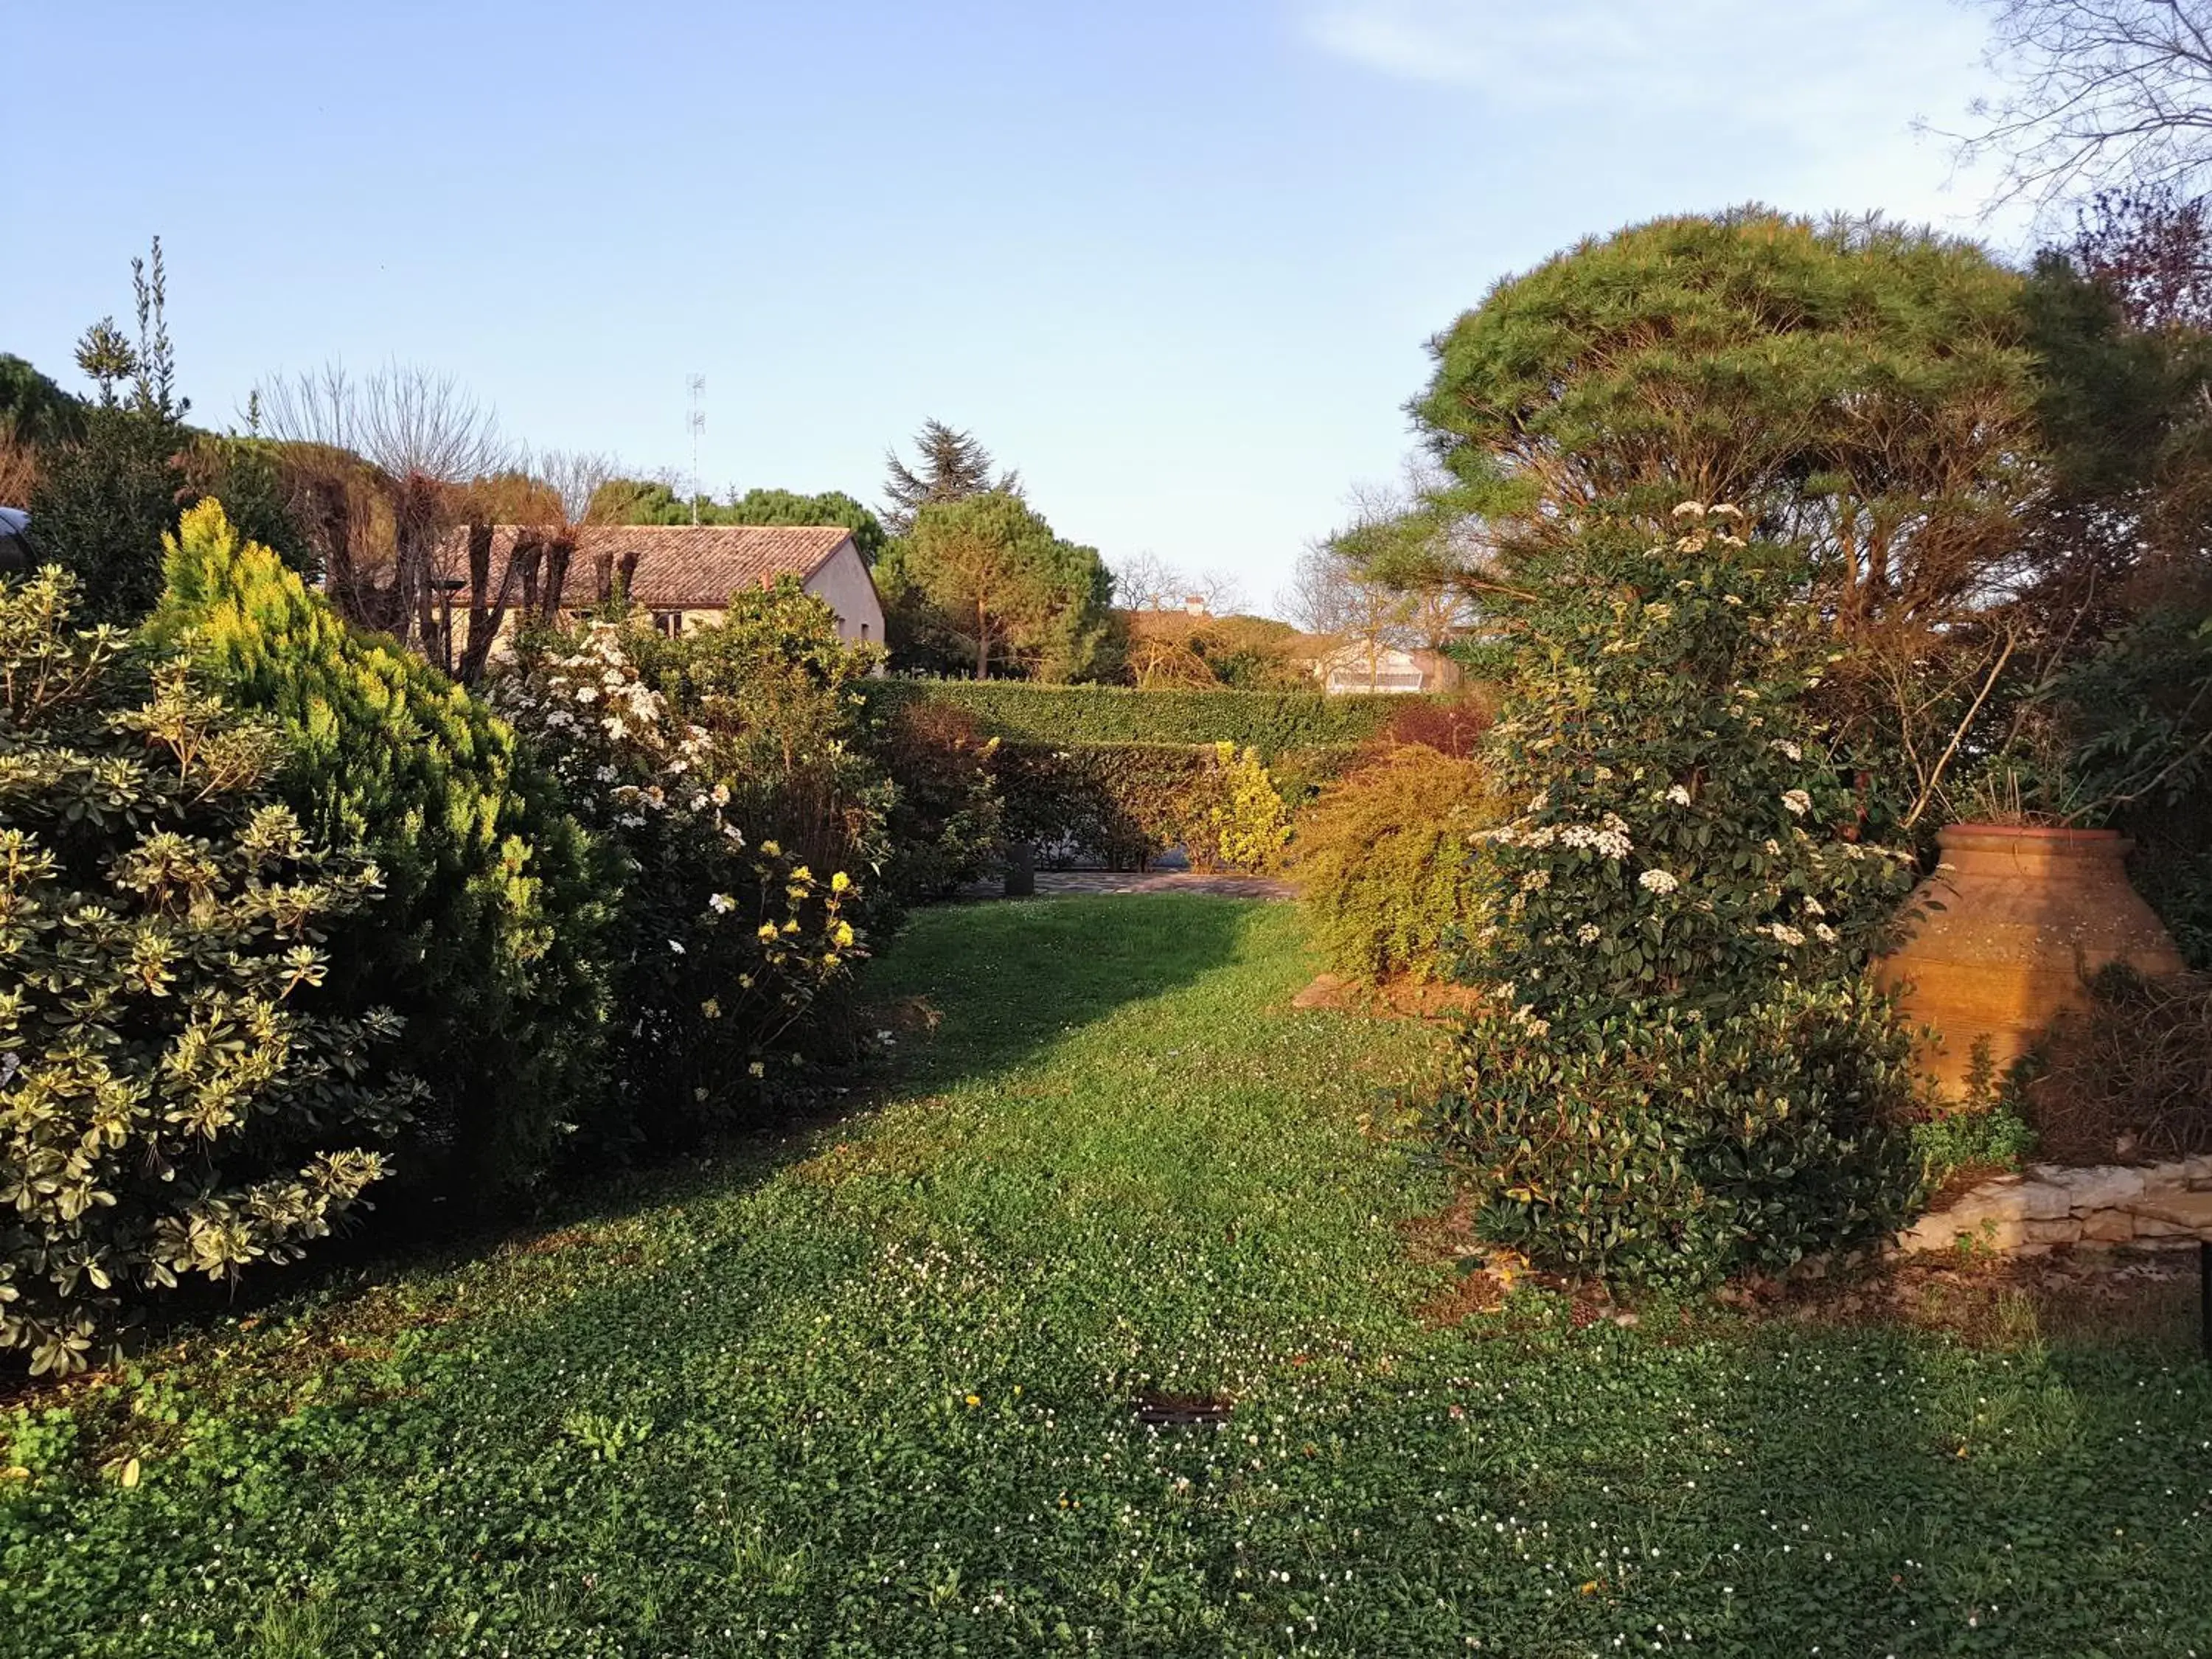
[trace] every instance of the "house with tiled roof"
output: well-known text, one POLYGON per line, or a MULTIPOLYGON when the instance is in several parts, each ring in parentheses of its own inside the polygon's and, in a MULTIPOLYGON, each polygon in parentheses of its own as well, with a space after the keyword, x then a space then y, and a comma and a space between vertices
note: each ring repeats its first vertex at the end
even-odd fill
MULTIPOLYGON (((766 586, 787 575, 836 612, 840 636, 851 643, 882 644, 885 635, 882 600, 849 531, 837 526, 585 526, 569 531, 558 608, 569 614, 590 610, 619 589, 669 635, 720 619, 734 591, 766 586)), ((526 576, 534 588, 544 560, 515 556, 547 543, 547 532, 525 526, 492 526, 486 571, 488 607, 515 614, 532 602, 520 589, 526 576), (504 607, 497 600, 502 584, 508 589, 504 607)), ((465 593, 472 582, 469 530, 450 532, 440 546, 434 572, 440 586, 465 593)), ((466 610, 465 597, 453 608, 466 610)))

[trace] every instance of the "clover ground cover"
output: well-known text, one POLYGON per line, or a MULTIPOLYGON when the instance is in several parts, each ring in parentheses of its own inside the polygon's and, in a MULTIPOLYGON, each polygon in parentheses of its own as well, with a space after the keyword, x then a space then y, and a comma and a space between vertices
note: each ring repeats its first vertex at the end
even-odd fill
POLYGON ((2212 1654, 2212 1385, 2180 1343, 2035 1344, 1986 1351, 1918 1334, 1753 1324, 1716 1310, 1650 1309, 1637 1328, 1574 1324, 1554 1297, 1523 1293, 1504 1317, 1432 1330, 1413 1312, 1449 1280, 1407 1251, 1402 1224, 1443 1203, 1441 1180, 1391 1128, 1383 1090, 1419 1069, 1433 1040, 1419 1027, 1288 1009, 1310 967, 1289 908, 1182 896, 966 907, 923 914, 869 988, 914 1032, 881 1102, 837 1123, 746 1145, 473 1258, 357 1273, 186 1338, 115 1376, 1 1417, 0 1653, 44 1656, 1228 1654, 2212 1654), (1134 1410, 1139 1398, 1235 1402, 1226 1415, 1134 1410))

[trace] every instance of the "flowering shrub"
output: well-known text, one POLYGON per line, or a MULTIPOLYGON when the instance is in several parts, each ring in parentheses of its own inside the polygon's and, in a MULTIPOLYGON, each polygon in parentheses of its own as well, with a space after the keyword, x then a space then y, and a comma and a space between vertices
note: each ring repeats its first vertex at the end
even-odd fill
POLYGON ((770 586, 739 588, 718 622, 665 637, 632 617, 620 640, 644 681, 665 696, 673 713, 706 734, 703 762, 731 792, 733 817, 754 840, 773 839, 816 865, 874 874, 890 860, 885 823, 895 791, 861 745, 860 687, 883 659, 880 647, 845 643, 830 605, 786 576, 770 586))
POLYGON ((672 711, 668 698, 645 683, 617 624, 599 620, 576 633, 537 641, 494 694, 515 727, 533 738, 570 791, 577 813, 611 850, 620 895, 611 945, 616 1006, 611 1115, 592 1126, 596 1142, 682 1139, 759 1097, 772 1069, 796 1065, 795 1033, 820 995, 866 953, 848 911, 857 893, 844 871, 819 876, 770 838, 752 845, 733 816, 731 783, 714 775, 713 735, 672 711))
POLYGON ((79 1370, 131 1299, 195 1273, 221 1280, 256 1261, 284 1262, 331 1229, 387 1170, 380 1151, 408 1119, 418 1091, 372 1067, 369 1052, 398 1034, 398 1018, 379 1009, 356 1021, 306 1012, 329 968, 323 929, 378 896, 378 871, 313 846, 289 811, 260 794, 283 750, 271 729, 234 720, 173 661, 158 664, 143 702, 114 630, 69 631, 75 582, 51 569, 16 586, 0 581, 0 1351, 28 1351, 33 1374, 79 1370))
POLYGON ((1747 1263, 1774 1268, 1895 1224, 1912 1196, 1911 1161, 1900 1127, 1911 1094, 1908 1040, 1865 976, 1911 882, 1909 856, 1859 842, 1862 807, 1802 708, 1828 660, 1809 611, 1792 596, 1793 562, 1734 534, 1734 509, 1690 505, 1671 545, 1634 549, 1598 529, 1516 620, 1525 631, 1522 663, 1492 738, 1492 765, 1517 816, 1479 837, 1486 848, 1475 944, 1480 975, 1495 997, 1461 1039, 1458 1086, 1443 1104, 1446 1129, 1495 1185, 1488 1229, 1554 1265, 1651 1281, 1701 1284, 1747 1263))

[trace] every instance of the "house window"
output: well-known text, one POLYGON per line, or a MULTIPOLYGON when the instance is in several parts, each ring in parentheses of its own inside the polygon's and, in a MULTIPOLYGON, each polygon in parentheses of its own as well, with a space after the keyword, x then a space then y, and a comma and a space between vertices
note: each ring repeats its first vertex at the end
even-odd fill
POLYGON ((859 623, 859 635, 861 641, 866 642, 869 637, 869 624, 865 621, 859 623))
POLYGON ((681 634, 683 627, 683 612, 679 611, 659 611, 652 613, 652 622, 656 631, 666 637, 674 638, 681 634))

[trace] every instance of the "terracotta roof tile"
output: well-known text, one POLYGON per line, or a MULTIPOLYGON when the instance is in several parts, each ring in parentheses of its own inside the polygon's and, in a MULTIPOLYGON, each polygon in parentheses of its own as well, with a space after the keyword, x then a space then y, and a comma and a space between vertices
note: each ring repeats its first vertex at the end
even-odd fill
MULTIPOLYGON (((629 592, 635 602, 654 610, 720 609, 737 588, 768 585, 786 574, 805 583, 850 538, 850 532, 836 526, 598 526, 579 528, 565 591, 571 606, 589 604, 601 597, 601 573, 629 569, 629 592)), ((441 540, 436 562, 441 577, 466 579, 466 530, 457 528, 441 540)), ((492 574, 495 586, 517 538, 518 527, 501 526, 494 529, 492 574)))

